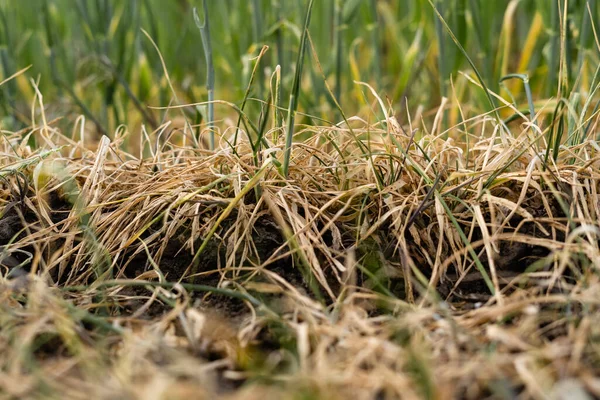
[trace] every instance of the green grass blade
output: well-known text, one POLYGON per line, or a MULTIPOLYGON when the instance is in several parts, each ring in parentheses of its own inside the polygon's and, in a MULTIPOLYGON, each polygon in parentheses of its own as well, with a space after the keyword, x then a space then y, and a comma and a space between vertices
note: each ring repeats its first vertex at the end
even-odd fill
POLYGON ((454 34, 442 15, 436 7, 432 0, 428 0, 429 3, 433 8, 438 20, 439 20, 446 30, 455 44, 463 55, 467 60, 474 72, 477 78, 483 89, 490 106, 490 110, 494 110, 494 114, 498 123, 504 126, 499 114, 494 100, 491 95, 487 85, 486 84, 483 77, 466 51, 462 45, 454 34))
POLYGON ((292 88, 289 101, 287 121, 286 125, 287 129, 283 163, 283 174, 286 178, 288 177, 292 143, 293 140, 295 116, 297 111, 298 101, 300 93, 300 88, 305 51, 313 4, 313 0, 310 0, 307 7, 304 25, 302 35, 300 40, 300 44, 292 88))
POLYGON ((195 23, 200 31, 207 68, 207 72, 206 85, 208 93, 208 109, 207 124, 209 131, 209 148, 214 151, 215 147, 214 116, 214 108, 215 74, 213 60, 212 48, 209 22, 207 1, 203 0, 203 19, 201 20, 195 7, 193 11, 195 23))

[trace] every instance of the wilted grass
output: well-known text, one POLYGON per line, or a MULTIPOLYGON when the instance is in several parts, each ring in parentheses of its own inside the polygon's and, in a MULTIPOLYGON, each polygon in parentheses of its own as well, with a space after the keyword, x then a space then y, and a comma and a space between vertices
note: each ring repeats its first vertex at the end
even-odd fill
MULTIPOLYGON (((183 398, 193 391, 198 396, 300 396, 306 392, 317 398, 405 397, 538 397, 575 388, 597 394, 595 330, 598 301, 598 243, 597 144, 591 141, 562 149, 546 169, 534 148, 520 151, 531 135, 528 124, 501 140, 493 119, 485 116, 466 122, 483 134, 472 142, 468 167, 461 147, 438 135, 408 136, 393 117, 372 126, 356 119, 352 127, 304 127, 298 132, 311 137, 293 147, 288 180, 268 156, 256 167, 247 140, 239 141, 237 156, 226 149, 197 157, 192 149, 171 147, 145 162, 119 149, 121 143, 104 140, 94 154, 49 127, 47 140, 68 146, 61 151, 28 153, 17 135, 6 137, 3 162, 6 167, 4 230, 3 265, 9 267, 3 275, 3 389, 8 396, 84 396, 93 391, 98 398, 117 396, 183 398), (372 157, 369 161, 349 136, 368 134, 372 157), (20 199, 16 171, 27 176, 32 194, 20 199), (386 179, 395 170, 396 182, 380 188, 375 179, 375 169, 386 179), (36 274, 18 272, 10 263, 20 262, 25 254, 33 255, 20 267, 36 274), (516 155, 520 154, 484 189, 487 179, 516 155), (80 158, 65 157, 67 150, 80 152, 80 158)), ((454 139, 460 131, 455 127, 445 134, 454 139)))
POLYGON ((432 398, 600 398, 598 337, 600 292, 598 89, 597 5, 590 1, 433 1, 203 2, 203 16, 211 35, 200 36, 188 2, 117 1, 23 2, 1 2, 2 36, 10 46, 2 50, 2 134, 0 146, 0 394, 2 398, 432 398), (215 82, 206 81, 201 42, 211 40, 215 82), (205 84, 219 96, 211 102, 205 84))

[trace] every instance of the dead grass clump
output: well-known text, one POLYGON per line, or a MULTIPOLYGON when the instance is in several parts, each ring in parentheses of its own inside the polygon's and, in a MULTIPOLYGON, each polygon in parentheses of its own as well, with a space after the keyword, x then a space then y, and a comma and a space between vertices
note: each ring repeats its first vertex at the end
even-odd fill
MULTIPOLYGON (((122 398, 298 398, 515 398, 543 398, 577 392, 600 396, 598 339, 599 212, 597 143, 587 142, 561 150, 549 163, 527 141, 528 131, 508 137, 499 129, 470 143, 468 149, 450 133, 414 135, 391 118, 375 126, 353 120, 353 127, 307 127, 297 135, 311 137, 294 147, 288 180, 283 178, 270 150, 257 155, 224 149, 208 154, 166 144, 149 159, 139 159, 120 150, 120 139, 103 138, 94 153, 49 128, 44 131, 53 148, 30 153, 17 137, 6 137, 2 151, 2 184, 0 315, 1 384, 3 397, 122 398)), ((484 118, 471 123, 491 124, 484 118)))

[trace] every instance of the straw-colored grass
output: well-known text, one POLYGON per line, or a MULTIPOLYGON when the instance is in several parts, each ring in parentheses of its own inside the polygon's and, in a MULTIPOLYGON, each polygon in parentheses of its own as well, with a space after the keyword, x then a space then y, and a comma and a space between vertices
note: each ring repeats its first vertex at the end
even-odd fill
POLYGON ((103 138, 93 152, 65 137, 50 125, 32 130, 49 144, 32 152, 18 134, 5 136, 2 143, 2 244, 0 383, 2 398, 296 398, 555 398, 600 396, 598 336, 600 298, 598 220, 600 214, 598 145, 594 140, 564 148, 544 166, 543 159, 544 137, 533 147, 528 123, 506 135, 486 115, 467 121, 468 132, 474 132, 467 152, 459 126, 438 134, 411 135, 415 126, 400 126, 393 116, 373 126, 356 117, 349 125, 303 127, 296 134, 307 139, 294 145, 287 180, 271 156, 282 153, 283 141, 269 144, 257 167, 248 143, 240 142, 236 153, 225 147, 213 153, 178 147, 166 141, 144 161, 120 150, 120 139, 103 138))
POLYGON ((600 206, 598 8, 595 1, 544 0, 312 1, 255 0, 248 2, 21 0, 0 4, 0 131, 0 399, 397 399, 583 399, 600 398, 600 206))

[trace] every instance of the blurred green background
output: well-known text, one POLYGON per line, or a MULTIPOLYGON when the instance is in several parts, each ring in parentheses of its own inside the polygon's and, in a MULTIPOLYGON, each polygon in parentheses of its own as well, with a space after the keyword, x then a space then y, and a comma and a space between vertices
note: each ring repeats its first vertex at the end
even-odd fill
MULTIPOLYGON (((0 56, 2 80, 31 64, 31 69, 0 87, 0 107, 2 130, 16 130, 31 124, 35 82, 43 97, 47 118, 65 117, 61 123, 71 123, 77 115, 84 114, 98 132, 111 134, 121 124, 145 124, 155 129, 165 117, 164 112, 146 107, 207 101, 206 66, 200 33, 194 22, 192 8, 197 7, 203 15, 201 0, 0 0, 0 56), (171 90, 158 53, 143 29, 159 48, 178 99, 171 90)), ((315 117, 338 121, 337 111, 325 84, 324 76, 346 115, 369 112, 372 97, 352 81, 369 82, 395 110, 422 108, 425 116, 433 114, 443 96, 450 98, 449 123, 457 122, 459 103, 466 114, 486 112, 491 108, 485 94, 459 72, 475 77, 474 71, 427 0, 317 0, 314 5, 309 32, 321 69, 309 46, 305 62, 299 110, 315 117)), ((594 75, 600 62, 594 30, 598 28, 598 9, 596 0, 499 0, 432 0, 490 89, 521 108, 528 109, 523 85, 515 80, 501 84, 500 79, 510 73, 528 74, 535 102, 540 104, 552 97, 581 93, 582 102, 594 87, 594 75)), ((283 99, 290 93, 307 1, 261 0, 208 0, 208 16, 215 72, 215 98, 240 104, 248 85, 255 60, 263 44, 269 46, 251 88, 250 97, 266 100, 275 66, 281 65, 283 99)), ((189 107, 185 111, 193 121, 205 120, 204 109, 189 107)), ((216 106, 216 120, 232 114, 225 106, 216 106)))

